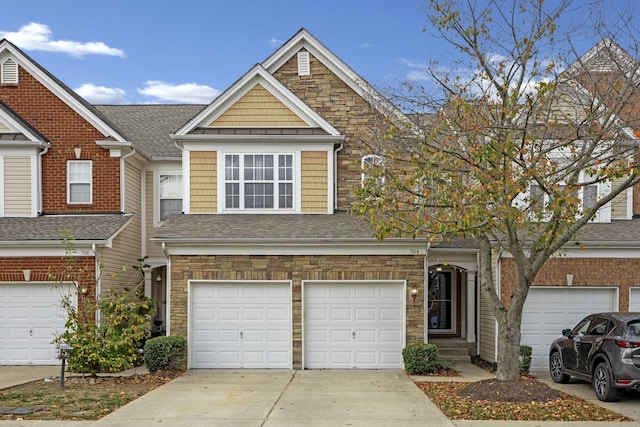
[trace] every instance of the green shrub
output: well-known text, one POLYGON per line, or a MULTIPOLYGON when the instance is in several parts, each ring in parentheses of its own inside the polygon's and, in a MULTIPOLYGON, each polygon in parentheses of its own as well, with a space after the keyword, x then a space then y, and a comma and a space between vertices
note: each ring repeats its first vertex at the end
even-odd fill
POLYGON ((528 375, 530 370, 531 363, 532 357, 532 347, 527 345, 520 345, 519 352, 520 375, 528 375))
POLYGON ((178 336, 161 336, 147 340, 144 349, 144 362, 148 369, 152 372, 159 370, 180 370, 184 368, 185 350, 185 341, 184 337, 178 336))
POLYGON ((423 343, 415 343, 409 345, 403 349, 402 354, 406 371, 412 375, 420 375, 434 373, 451 367, 451 363, 439 357, 438 349, 435 344, 423 343))
MULTIPOLYGON (((149 333, 150 327, 150 320, 154 314, 153 301, 144 295, 144 279, 143 270, 149 267, 145 263, 145 258, 138 259, 138 264, 133 266, 133 272, 126 274, 128 281, 118 274, 112 275, 111 280, 104 279, 103 284, 108 290, 96 296, 90 289, 93 265, 86 265, 79 262, 72 244, 73 237, 69 231, 64 231, 65 254, 63 271, 56 272, 50 271, 50 278, 57 281, 61 291, 61 307, 66 311, 67 317, 64 331, 52 341, 56 345, 66 343, 72 347, 67 361, 70 372, 94 374, 119 372, 138 365, 142 362, 139 351, 140 346, 149 333), (78 302, 77 306, 72 293, 68 292, 67 282, 73 282, 78 302)), ((125 266, 122 271, 128 271, 125 266)))

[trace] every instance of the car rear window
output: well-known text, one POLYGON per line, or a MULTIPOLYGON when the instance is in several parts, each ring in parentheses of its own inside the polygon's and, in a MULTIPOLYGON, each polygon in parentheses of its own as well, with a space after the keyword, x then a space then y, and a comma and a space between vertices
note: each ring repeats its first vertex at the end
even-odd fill
POLYGON ((627 328, 627 335, 640 338, 640 321, 636 321, 632 323, 628 323, 627 328))

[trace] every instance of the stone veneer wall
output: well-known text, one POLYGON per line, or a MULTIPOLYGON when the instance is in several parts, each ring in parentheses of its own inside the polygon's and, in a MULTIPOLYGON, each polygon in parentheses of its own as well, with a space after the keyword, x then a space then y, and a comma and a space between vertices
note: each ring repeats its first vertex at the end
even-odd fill
POLYGON ((292 332, 293 354, 293 367, 299 370, 302 366, 302 321, 301 284, 303 280, 407 280, 406 343, 422 342, 424 337, 424 306, 419 303, 413 304, 409 294, 413 285, 417 286, 419 290, 418 302, 424 294, 423 281, 423 256, 246 256, 171 256, 171 315, 170 324, 171 334, 187 337, 188 319, 187 285, 189 279, 204 280, 289 280, 293 282, 292 332))
POLYGON ((364 155, 375 154, 367 143, 376 143, 376 137, 370 130, 380 127, 380 122, 370 104, 356 93, 339 78, 312 55, 310 55, 310 64, 311 74, 306 76, 298 76, 297 58, 295 54, 288 62, 284 64, 274 73, 275 77, 345 136, 343 149, 338 152, 337 167, 337 190, 336 201, 338 210, 346 210, 350 208, 355 199, 354 190, 360 186, 361 176, 361 159, 364 155))
MULTIPOLYGON (((640 259, 582 258, 555 258, 547 261, 535 280, 533 286, 566 286, 566 274, 574 274, 572 287, 593 286, 600 286, 609 287, 614 286, 619 288, 619 311, 628 311, 629 305, 629 287, 640 286, 640 280, 637 275, 640 270, 640 259)), ((501 299, 508 303, 509 298, 515 286, 515 272, 513 260, 506 258, 501 261, 501 299)))

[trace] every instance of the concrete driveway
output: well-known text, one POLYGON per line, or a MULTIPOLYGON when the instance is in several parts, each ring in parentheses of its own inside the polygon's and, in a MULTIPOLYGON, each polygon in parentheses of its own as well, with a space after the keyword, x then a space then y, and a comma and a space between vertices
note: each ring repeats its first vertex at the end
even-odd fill
POLYGON ((275 427, 303 425, 307 427, 335 425, 364 426, 454 426, 452 422, 439 411, 423 392, 419 390, 403 371, 335 370, 294 371, 286 370, 192 370, 167 384, 147 394, 91 425, 104 426, 147 425, 161 423, 172 426, 256 426, 275 427))
POLYGON ((602 406, 612 411, 634 419, 640 423, 640 392, 632 391, 621 393, 620 400, 613 402, 602 402, 596 398, 591 382, 584 381, 572 377, 570 384, 558 384, 553 382, 548 372, 532 372, 531 374, 539 380, 560 391, 580 398, 590 403, 602 406))

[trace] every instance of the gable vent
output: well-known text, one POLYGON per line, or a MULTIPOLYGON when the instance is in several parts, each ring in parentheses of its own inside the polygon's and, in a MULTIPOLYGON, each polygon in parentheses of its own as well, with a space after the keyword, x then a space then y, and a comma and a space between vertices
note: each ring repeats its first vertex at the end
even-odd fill
POLYGON ((305 51, 302 51, 297 53, 298 68, 298 74, 299 76, 310 75, 310 69, 309 52, 305 51))
POLYGON ((1 70, 1 83, 6 84, 13 85, 18 84, 18 65, 13 59, 8 59, 2 63, 1 70))

